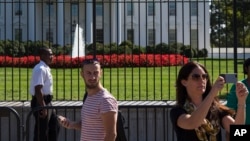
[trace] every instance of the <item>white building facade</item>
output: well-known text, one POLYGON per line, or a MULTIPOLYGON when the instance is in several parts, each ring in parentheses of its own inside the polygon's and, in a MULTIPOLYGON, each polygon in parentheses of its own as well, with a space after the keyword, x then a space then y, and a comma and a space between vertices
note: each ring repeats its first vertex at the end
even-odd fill
POLYGON ((96 31, 95 38, 96 42, 107 44, 112 42, 119 43, 126 40, 130 40, 135 44, 140 46, 155 45, 159 43, 164 43, 168 44, 177 42, 197 48, 210 48, 210 40, 209 29, 210 25, 209 8, 209 3, 202 0, 179 1, 173 0, 136 0, 105 0, 93 2, 92 0, 48 0, 50 1, 42 0, 1 0, 0 5, 0 40, 18 40, 25 41, 29 40, 34 41, 50 41, 56 44, 62 45, 71 44, 74 39, 74 34, 76 25, 83 29, 83 39, 88 45, 94 41, 93 30, 96 31))

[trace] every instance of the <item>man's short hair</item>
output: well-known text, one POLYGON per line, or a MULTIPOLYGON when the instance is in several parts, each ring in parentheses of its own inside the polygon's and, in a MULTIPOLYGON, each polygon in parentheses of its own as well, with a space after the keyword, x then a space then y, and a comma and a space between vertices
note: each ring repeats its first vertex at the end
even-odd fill
POLYGON ((85 67, 84 66, 84 65, 91 64, 99 64, 101 67, 101 65, 98 59, 97 58, 93 58, 91 59, 85 59, 82 63, 81 68, 85 67))
POLYGON ((39 54, 40 56, 45 54, 49 52, 47 51, 51 48, 45 47, 43 47, 39 49, 39 54))

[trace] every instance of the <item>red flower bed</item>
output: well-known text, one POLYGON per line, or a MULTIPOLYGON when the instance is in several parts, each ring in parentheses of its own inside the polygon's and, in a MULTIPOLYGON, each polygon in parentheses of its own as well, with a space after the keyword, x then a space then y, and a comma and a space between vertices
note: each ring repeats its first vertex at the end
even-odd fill
MULTIPOLYGON (((118 55, 115 54, 111 55, 97 55, 96 57, 101 63, 103 67, 152 67, 169 66, 173 66, 182 65, 188 62, 188 58, 178 54, 164 54, 166 55, 158 54, 152 54, 130 55, 118 55)), ((0 57, 0 67, 34 67, 35 64, 39 62, 40 58, 37 56, 15 57, 1 56, 0 57)), ((71 56, 66 55, 62 55, 60 56, 55 56, 52 64, 51 65, 52 68, 71 68, 80 67, 82 61, 87 58, 93 58, 92 54, 84 57, 81 57, 71 58, 71 56)))

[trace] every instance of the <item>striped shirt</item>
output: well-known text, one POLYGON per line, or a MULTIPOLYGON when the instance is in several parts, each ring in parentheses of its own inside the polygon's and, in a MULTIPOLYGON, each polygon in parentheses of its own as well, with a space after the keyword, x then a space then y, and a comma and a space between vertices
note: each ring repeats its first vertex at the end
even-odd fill
POLYGON ((104 113, 111 111, 117 112, 118 110, 118 104, 115 98, 105 89, 98 92, 98 93, 94 95, 88 96, 87 97, 82 107, 81 114, 81 124, 82 122, 81 129, 81 141, 103 141, 105 136, 105 133, 104 128, 101 117, 101 114, 104 113))

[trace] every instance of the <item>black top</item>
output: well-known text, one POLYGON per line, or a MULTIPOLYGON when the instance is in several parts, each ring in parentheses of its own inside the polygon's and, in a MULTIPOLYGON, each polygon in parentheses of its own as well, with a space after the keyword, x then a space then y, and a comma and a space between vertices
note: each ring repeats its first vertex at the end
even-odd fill
MULTIPOLYGON (((187 113, 184 108, 178 107, 173 107, 170 112, 170 116, 173 127, 175 131, 177 137, 177 141, 199 141, 199 140, 194 129, 190 130, 185 129, 181 128, 177 125, 177 120, 181 114, 187 113)), ((220 112, 219 116, 220 120, 220 122, 221 124, 221 120, 224 116, 228 115, 228 114, 224 112, 220 112)), ((217 135, 217 141, 222 141, 221 133, 221 129, 217 135)))

